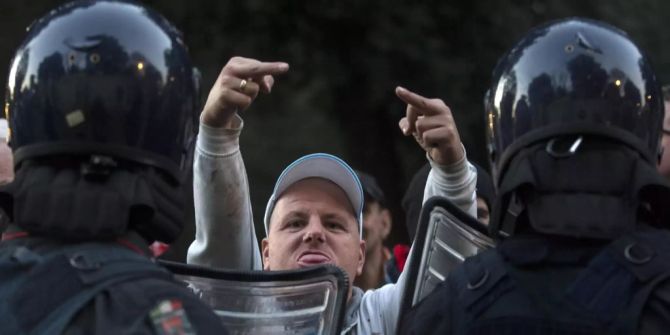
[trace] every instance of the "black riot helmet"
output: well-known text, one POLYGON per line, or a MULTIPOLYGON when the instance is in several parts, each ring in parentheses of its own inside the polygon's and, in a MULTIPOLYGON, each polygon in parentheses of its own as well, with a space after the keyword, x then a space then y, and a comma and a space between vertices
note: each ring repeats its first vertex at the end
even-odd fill
POLYGON ((655 162, 659 147, 660 131, 663 118, 663 97, 654 73, 645 55, 621 30, 601 22, 578 18, 570 18, 533 29, 505 55, 501 58, 493 74, 493 81, 485 100, 490 151, 497 184, 509 160, 522 148, 537 140, 549 138, 562 134, 574 134, 593 133, 618 139, 637 149, 648 160, 655 162))
POLYGON ((4 110, 10 124, 10 143, 14 151, 16 178, 6 190, 1 190, 0 206, 11 214, 13 224, 33 234, 79 240, 112 239, 134 230, 149 240, 172 241, 178 236, 184 223, 184 205, 182 188, 191 164, 198 119, 198 72, 193 67, 180 32, 161 15, 136 3, 123 1, 76 1, 59 7, 31 25, 11 64, 4 110))
POLYGON ((648 59, 623 31, 606 24, 588 19, 572 18, 555 22, 533 29, 502 57, 494 71, 492 85, 485 98, 490 153, 498 196, 490 226, 491 232, 499 237, 510 236, 518 227, 529 227, 542 233, 594 238, 613 238, 635 227, 639 208, 649 209, 655 218, 660 218, 659 211, 666 206, 657 202, 664 197, 649 196, 650 192, 667 188, 656 172, 662 121, 664 116, 662 93, 648 59))
POLYGON ((17 169, 26 160, 47 156, 96 154, 156 167, 180 182, 191 163, 192 149, 197 129, 198 73, 193 67, 180 32, 161 15, 152 10, 133 3, 118 1, 77 1, 59 7, 33 23, 24 42, 18 49, 11 64, 4 110, 10 123, 11 139, 17 169))

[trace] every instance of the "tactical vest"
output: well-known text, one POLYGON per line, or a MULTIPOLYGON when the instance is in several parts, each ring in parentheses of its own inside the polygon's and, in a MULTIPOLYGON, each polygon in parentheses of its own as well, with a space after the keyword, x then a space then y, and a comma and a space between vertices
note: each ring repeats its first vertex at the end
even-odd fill
POLYGON ((504 242, 497 249, 466 259, 463 267, 452 273, 449 280, 456 285, 449 293, 457 296, 453 304, 456 313, 450 320, 456 320, 457 334, 606 334, 668 333, 669 329, 650 329, 642 322, 648 301, 657 294, 661 294, 659 285, 664 284, 663 290, 670 291, 670 232, 648 228, 630 235, 622 237, 604 246, 592 245, 573 239, 576 244, 572 248, 566 247, 567 240, 557 247, 548 239, 516 237, 504 242))
MULTIPOLYGON (((138 292, 137 305, 144 304, 148 301, 155 305, 170 296, 186 303, 197 302, 197 298, 184 288, 174 282, 170 273, 146 257, 120 245, 112 243, 89 243, 54 247, 48 246, 28 247, 16 241, 0 242, 0 316, 0 333, 17 335, 28 334, 61 334, 66 330, 80 311, 85 307, 99 294, 105 290, 113 293, 116 286, 148 280, 153 280, 156 284, 147 292, 138 292)), ((197 310, 195 315, 202 321, 203 315, 212 314, 211 321, 219 321, 203 304, 202 310, 197 310)), ((147 309, 147 315, 136 315, 137 320, 150 316, 147 309)), ((220 324, 213 324, 213 329, 224 330, 220 324)), ((136 308, 142 310, 142 306, 128 306, 129 309, 136 308)), ((118 316, 108 316, 112 320, 118 320, 118 316)))

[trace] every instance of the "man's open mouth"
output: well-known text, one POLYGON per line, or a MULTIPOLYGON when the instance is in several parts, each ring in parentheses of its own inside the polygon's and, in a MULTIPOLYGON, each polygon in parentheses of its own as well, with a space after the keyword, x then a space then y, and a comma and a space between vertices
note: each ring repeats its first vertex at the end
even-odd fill
POLYGON ((329 257, 322 253, 318 252, 305 252, 300 255, 298 259, 298 263, 301 267, 304 266, 310 266, 328 263, 330 263, 333 261, 329 257))

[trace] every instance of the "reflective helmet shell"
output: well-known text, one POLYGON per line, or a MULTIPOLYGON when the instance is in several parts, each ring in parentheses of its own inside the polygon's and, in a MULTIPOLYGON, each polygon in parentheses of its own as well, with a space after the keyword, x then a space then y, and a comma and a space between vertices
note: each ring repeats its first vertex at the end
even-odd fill
POLYGON ((37 21, 29 28, 27 37, 18 49, 11 64, 4 110, 10 124, 12 145, 17 167, 25 159, 52 155, 75 154, 102 154, 157 167, 180 181, 191 164, 192 149, 197 129, 198 75, 192 64, 181 35, 166 19, 152 10, 133 3, 118 1, 76 1, 59 7, 37 21))
POLYGON ((653 157, 659 150, 660 128, 663 118, 663 101, 661 91, 648 59, 625 33, 607 24, 587 19, 570 18, 533 29, 505 55, 501 58, 493 74, 493 81, 485 99, 489 147, 497 183, 506 163, 522 146, 529 144, 522 141, 532 135, 535 139, 563 134, 578 133, 588 129, 621 139, 637 148, 644 157, 653 157))

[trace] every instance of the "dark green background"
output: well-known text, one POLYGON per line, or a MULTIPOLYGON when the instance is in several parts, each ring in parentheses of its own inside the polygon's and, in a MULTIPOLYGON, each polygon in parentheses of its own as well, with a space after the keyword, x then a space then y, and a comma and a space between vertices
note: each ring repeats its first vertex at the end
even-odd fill
MULTIPOLYGON (((670 35, 667 31, 670 20, 670 0, 636 1, 622 0, 578 1, 399 1, 391 0, 289 1, 157 0, 144 2, 162 13, 183 31, 195 62, 203 74, 203 98, 224 64, 233 55, 288 62, 292 66, 289 74, 277 80, 273 94, 261 97, 244 115, 245 125, 241 145, 247 167, 255 216, 259 232, 266 200, 281 169, 300 155, 313 152, 329 152, 340 156, 356 167, 377 176, 394 209, 395 225, 390 242, 403 241, 406 237, 399 201, 412 175, 425 161, 423 152, 412 140, 401 135, 396 124, 404 112, 404 105, 392 94, 395 86, 402 85, 430 97, 440 97, 452 108, 470 159, 486 164, 484 137, 482 99, 497 58, 530 28, 547 20, 572 16, 582 16, 604 20, 627 31, 649 55, 662 81, 670 80, 670 35)), ((19 44, 29 23, 63 1, 17 1, 2 0, 0 6, 0 56, 0 77, 5 79, 13 51, 19 44)), ((193 237, 192 223, 180 242, 173 249, 171 257, 183 258, 184 247, 193 237)))

